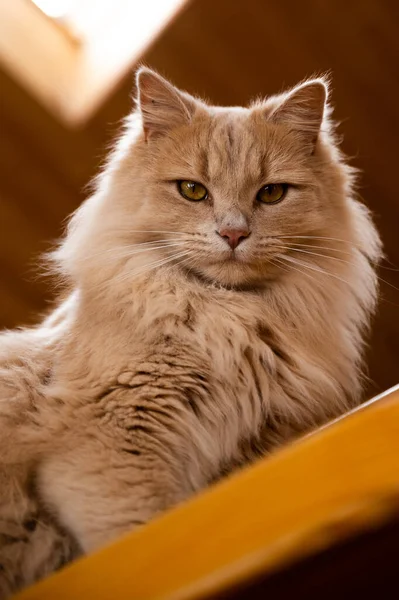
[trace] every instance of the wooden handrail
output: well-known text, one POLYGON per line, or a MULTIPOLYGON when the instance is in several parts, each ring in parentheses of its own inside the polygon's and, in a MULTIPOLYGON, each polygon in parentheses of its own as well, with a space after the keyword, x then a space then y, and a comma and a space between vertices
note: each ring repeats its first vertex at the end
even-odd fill
POLYGON ((18 595, 17 600, 118 600, 125 599, 150 600, 189 600, 212 597, 216 593, 247 581, 262 573, 267 574, 389 520, 399 506, 399 385, 382 397, 314 434, 283 449, 215 486, 183 505, 161 516, 142 529, 132 533, 94 554, 86 557, 18 595))

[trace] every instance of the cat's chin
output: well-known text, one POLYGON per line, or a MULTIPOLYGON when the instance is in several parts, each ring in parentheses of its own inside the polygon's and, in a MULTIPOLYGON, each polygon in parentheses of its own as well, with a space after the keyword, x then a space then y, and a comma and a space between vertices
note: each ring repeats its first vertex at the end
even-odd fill
POLYGON ((195 278, 207 284, 216 284, 231 289, 257 289, 263 287, 269 283, 275 276, 274 274, 262 272, 259 268, 246 264, 228 260, 195 268, 187 268, 186 272, 187 276, 195 278))

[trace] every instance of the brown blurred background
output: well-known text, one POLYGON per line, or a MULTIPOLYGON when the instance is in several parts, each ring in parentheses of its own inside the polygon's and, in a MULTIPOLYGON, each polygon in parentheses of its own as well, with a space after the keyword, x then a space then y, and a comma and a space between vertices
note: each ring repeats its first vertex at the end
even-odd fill
MULTIPOLYGON (((399 222, 399 202, 397 188, 399 129, 399 45, 398 41, 399 5, 396 0, 234 0, 193 0, 188 2, 140 57, 181 87, 219 104, 245 104, 255 96, 276 92, 312 74, 331 70, 333 78, 333 98, 345 152, 353 158, 352 163, 363 171, 360 193, 374 213, 390 263, 385 262, 379 274, 388 283, 382 283, 382 298, 374 329, 369 356, 370 377, 374 382, 368 389, 368 395, 398 383, 399 357, 399 288, 399 272, 394 270, 399 264, 398 226, 399 222)), ((127 74, 114 83, 104 100, 77 123, 71 123, 52 110, 14 73, 9 61, 0 61, 1 124, 0 143, 0 260, 1 270, 0 303, 0 327, 8 327, 37 322, 37 315, 53 297, 50 282, 37 276, 37 258, 62 233, 66 217, 85 199, 85 186, 97 171, 124 115, 130 110, 134 63, 127 74)), ((31 64, 29 74, 42 76, 39 65, 31 64)))

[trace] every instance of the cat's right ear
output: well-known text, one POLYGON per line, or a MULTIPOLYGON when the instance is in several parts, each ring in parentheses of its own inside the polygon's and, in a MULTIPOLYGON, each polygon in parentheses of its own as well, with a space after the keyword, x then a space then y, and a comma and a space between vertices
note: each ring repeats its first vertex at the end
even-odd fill
POLYGON ((137 103, 142 116, 143 128, 146 141, 151 138, 163 135, 169 130, 180 125, 187 124, 191 121, 192 115, 195 109, 194 100, 176 88, 164 78, 150 69, 143 67, 138 70, 136 77, 137 90, 138 96, 137 103))
POLYGON ((314 147, 323 122, 328 93, 327 83, 325 79, 321 78, 306 81, 296 87, 288 93, 283 96, 280 102, 269 117, 269 120, 276 123, 280 122, 285 123, 300 132, 310 145, 312 152, 314 147))

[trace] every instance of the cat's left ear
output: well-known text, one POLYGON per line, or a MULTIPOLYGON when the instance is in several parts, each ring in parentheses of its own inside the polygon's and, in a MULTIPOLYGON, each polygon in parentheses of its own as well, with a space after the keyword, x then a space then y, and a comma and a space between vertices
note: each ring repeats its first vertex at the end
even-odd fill
POLYGON ((314 79, 301 84, 295 88, 284 97, 279 105, 274 109, 269 117, 269 121, 277 123, 285 123, 303 134, 313 149, 317 139, 323 120, 328 94, 327 86, 323 79, 314 79))
POLYGON ((171 129, 190 122, 195 109, 195 100, 188 95, 180 91, 165 79, 155 72, 145 67, 141 67, 137 73, 136 79, 138 95, 137 101, 142 117, 144 134, 146 140, 152 137, 156 137, 165 134, 171 129))

